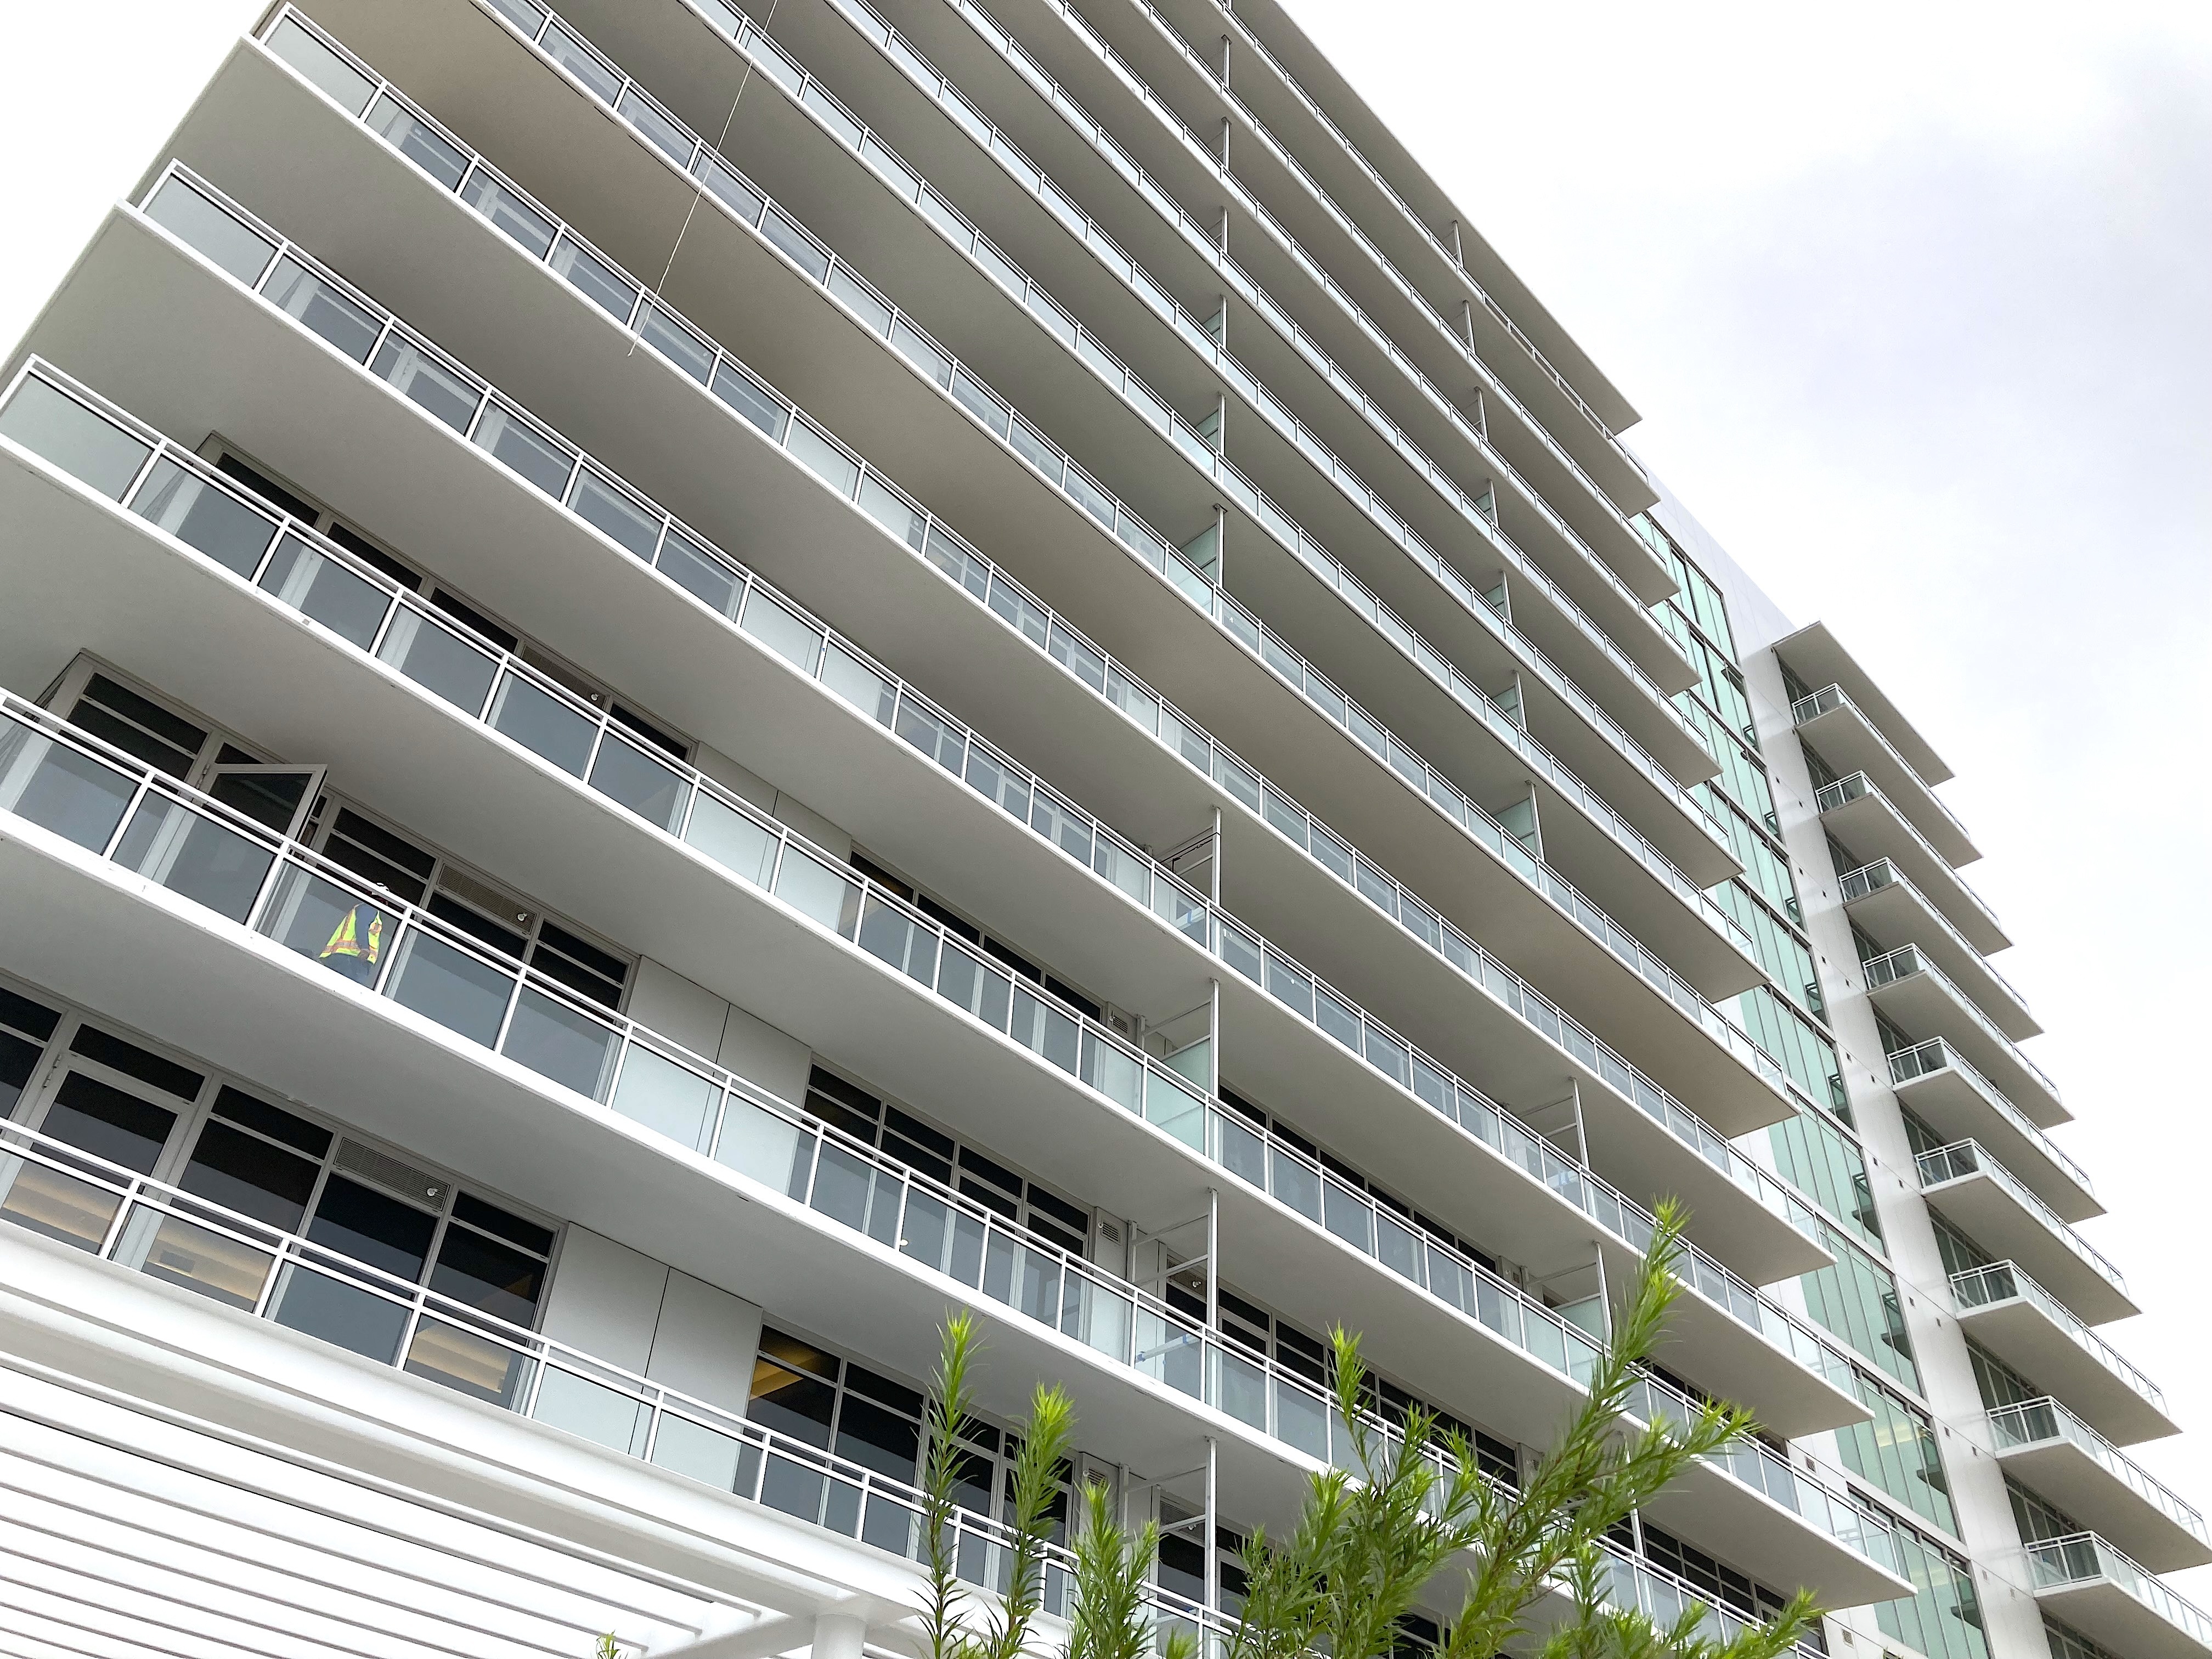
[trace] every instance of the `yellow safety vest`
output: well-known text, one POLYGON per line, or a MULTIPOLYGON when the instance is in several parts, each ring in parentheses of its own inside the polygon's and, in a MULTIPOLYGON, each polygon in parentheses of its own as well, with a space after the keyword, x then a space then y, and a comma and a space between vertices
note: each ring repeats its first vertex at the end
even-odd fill
POLYGON ((351 956, 373 965, 377 963, 380 951, 386 917, 373 908, 364 938, 358 924, 361 907, 356 906, 345 915, 319 956, 322 960, 336 956, 351 956))

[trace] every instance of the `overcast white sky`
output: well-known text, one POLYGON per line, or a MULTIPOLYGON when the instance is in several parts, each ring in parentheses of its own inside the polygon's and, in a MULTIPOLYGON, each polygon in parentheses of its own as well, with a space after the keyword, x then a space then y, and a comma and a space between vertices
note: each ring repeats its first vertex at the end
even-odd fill
MULTIPOLYGON (((1826 618, 1961 774, 1945 793, 1987 855, 1967 873, 2021 943, 1998 962, 2051 1030, 2030 1046, 2083 1121, 2062 1131, 2114 1213, 2087 1229, 2154 1312, 2106 1333, 2161 1382, 2191 1436, 2138 1455, 2200 1506, 2212 1505, 2212 1384, 2204 1375, 2212 1153, 2207 1044, 2207 721, 2212 667, 2212 3, 2103 0, 2094 5, 1860 0, 1847 7, 1637 0, 1288 0, 1295 13, 1646 416, 1632 443, 1796 621, 1826 618)), ((13 66, 0 112, 1 340, 18 335, 112 200, 129 186, 257 0, 109 0, 82 7, 0 0, 0 59, 13 66)), ((2181 1588, 2212 1605, 2207 1569, 2181 1588)))

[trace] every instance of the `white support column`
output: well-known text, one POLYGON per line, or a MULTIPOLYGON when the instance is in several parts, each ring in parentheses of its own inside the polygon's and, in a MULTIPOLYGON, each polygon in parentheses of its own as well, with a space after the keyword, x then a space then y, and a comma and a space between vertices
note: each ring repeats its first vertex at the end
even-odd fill
POLYGON ((816 1617, 811 1652, 812 1659, 862 1659, 866 1631, 866 1620, 854 1614, 823 1613, 816 1617))
MULTIPOLYGON (((1208 1209, 1206 1219, 1206 1328, 1209 1335, 1218 1328, 1218 1188, 1210 1186, 1208 1189, 1208 1209)), ((1209 1456, 1209 1484, 1211 1480, 1211 1451, 1209 1456)))
POLYGON ((1209 863, 1210 887, 1209 896, 1212 902, 1218 906, 1221 902, 1222 891, 1221 869, 1222 854, 1222 832, 1223 815, 1218 806, 1212 809, 1212 853, 1209 863))
POLYGON ((1208 1097, 1212 1100, 1219 1097, 1220 1081, 1219 981, 1209 978, 1209 1035, 1208 1042, 1209 1082, 1208 1097))
POLYGON ((1204 1577, 1204 1604, 1210 1610, 1219 1605, 1218 1571, 1215 1547, 1218 1527, 1217 1503, 1218 1491, 1218 1442, 1214 1437, 1207 1436, 1204 1512, 1204 1536, 1201 1541, 1204 1577))

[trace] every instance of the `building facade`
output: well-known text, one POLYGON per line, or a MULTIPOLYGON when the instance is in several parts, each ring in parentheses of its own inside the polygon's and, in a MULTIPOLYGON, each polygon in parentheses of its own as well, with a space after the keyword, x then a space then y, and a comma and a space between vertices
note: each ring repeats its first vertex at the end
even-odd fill
POLYGON ((1730 1398, 1758 1413, 1759 1442, 1697 1468, 1611 1540, 1611 1594, 1664 1619, 1694 1603, 1724 1633, 1809 1586, 1829 1609, 1808 1651, 1974 1659, 2203 1659, 2212 1627, 2156 1575, 2212 1559, 2203 1520, 2118 1449, 2175 1431, 2159 1392, 2099 1332, 2136 1308, 2078 1224, 2100 1212, 2087 1178, 2045 1131, 2068 1111, 2021 1044, 2039 1028, 1989 958, 2009 940, 1957 872, 1978 854, 1935 792, 1947 766, 1824 626, 1793 627, 1621 443, 1637 414, 1272 0, 293 0, 239 42, 0 375, 0 1372, 9 1491, 0 1615, 11 1653, 581 1656, 610 1632, 625 1652, 720 1659, 912 1651, 922 1392, 947 1313, 973 1309, 988 1340, 958 1547, 963 1577, 1000 1583, 1008 1423, 1038 1377, 1069 1388, 1081 1450, 1065 1472, 1163 1525, 1158 1618, 1217 1634, 1239 1606, 1241 1540, 1293 1516, 1308 1474, 1348 1449, 1325 1388, 1330 1327, 1362 1332, 1379 1420, 1432 1408, 1510 1485, 1573 1407, 1667 1197, 1689 1208, 1686 1286, 1638 1412, 1730 1398))

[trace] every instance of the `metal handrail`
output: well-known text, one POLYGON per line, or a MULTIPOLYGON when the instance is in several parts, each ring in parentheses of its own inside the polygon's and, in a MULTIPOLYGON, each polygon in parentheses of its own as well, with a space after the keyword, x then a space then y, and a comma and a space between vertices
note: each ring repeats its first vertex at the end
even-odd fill
POLYGON ((1991 1409, 1987 1414, 1997 1452, 2062 1441, 2071 1443, 2144 1500, 2201 1541, 2211 1543, 2202 1514, 2124 1454, 2055 1397, 2045 1396, 1991 1409))
POLYGON ((1901 1084, 1948 1068, 1956 1071, 2017 1130, 2028 1139, 2084 1192, 2094 1195, 2089 1174, 1981 1073, 1945 1039, 1936 1036, 1887 1055, 1893 1084, 1901 1084))
POLYGON ((1968 838, 1968 831, 1917 769, 1901 755, 1870 715, 1856 703, 1838 684, 1833 683, 1792 702, 1791 708, 1793 726, 1802 726, 1821 714, 1846 708, 1856 713, 1890 758, 1910 777, 1920 783, 1929 799, 1962 839, 1968 838))
MULTIPOLYGON (((99 1240, 71 1240, 96 1259, 210 1294, 208 1281, 194 1281, 178 1259, 202 1238, 231 1248, 229 1268, 251 1270, 234 1252, 264 1259, 251 1297, 216 1295, 257 1318, 275 1318, 288 1285, 288 1274, 307 1273, 341 1283, 402 1313, 387 1364, 620 1453, 910 1560, 920 1560, 927 1504, 924 1493, 896 1480, 625 1368, 31 1129, 0 1121, 0 1149, 113 1202, 99 1240), (440 1358, 499 1367, 499 1383, 472 1385, 433 1363, 416 1364, 417 1339, 427 1334, 425 1363, 440 1358), (172 1220, 173 1259, 156 1265, 151 1260, 172 1220)), ((1749 1623, 1709 1602, 1703 1592, 1608 1541, 1603 1544, 1615 1604, 1641 1608, 1664 1621, 1685 1602, 1706 1605, 1727 1634, 1749 1623)), ((961 1508, 951 1518, 956 1571, 965 1583, 1002 1592, 1008 1585, 1013 1533, 1009 1527, 961 1508)), ((1211 1643, 1233 1631, 1230 1616, 1156 1586, 1146 1586, 1145 1599, 1170 1624, 1203 1627, 1211 1643)), ((1047 1543, 1046 1610, 1065 1617, 1073 1589, 1073 1554, 1064 1546, 1047 1543)), ((1370 1419, 1377 1435, 1388 1438, 1391 1425, 1370 1419)))
POLYGON ((1985 957, 1968 942, 1942 910, 1929 899, 1886 855, 1838 877, 1841 896, 1846 905, 1894 885, 1913 895, 1960 950, 1969 955, 2023 1012, 2027 1008, 2025 998, 1985 957))
POLYGON ((1915 945, 1908 944, 1861 962, 1869 991, 1921 974, 1943 987, 1967 1012, 1978 1025, 2048 1091, 2055 1102, 2061 1097, 2056 1085, 1977 1005, 1915 945))
POLYGON ((1864 771, 1860 769, 1819 787, 1815 794, 1816 811, 1823 814, 1833 811, 1858 799, 1871 798, 1882 801, 1892 811, 1906 836, 1910 836, 1935 867, 1946 872, 1959 891, 1994 928, 2000 927, 1996 916, 1984 900, 1958 874, 1948 860, 1933 847, 1908 816, 1894 805, 1864 771))
POLYGON ((2039 1590, 2102 1581, 2112 1583, 2183 1632, 2200 1649, 2212 1649, 2212 1617, 2170 1589, 2163 1582, 2095 1533, 2084 1531, 2057 1538, 2030 1541, 2026 1547, 2035 1586, 2039 1590))
POLYGON ((2042 1200, 1977 1142, 1968 1138, 1917 1154, 1915 1165, 1922 1190, 1978 1174, 1988 1176, 2037 1218, 2039 1223, 2123 1296, 2128 1294, 2124 1277, 2120 1269, 2085 1240, 2042 1200))
MULTIPOLYGON (((1259 524, 1388 642, 1461 703, 1487 696, 1347 568, 1136 378, 1025 273, 932 190, 927 220, 943 232, 957 223, 969 240, 952 239, 989 279, 1003 283, 1037 321, 1089 363, 1183 459, 1224 488, 1259 524)), ((506 20, 556 68, 633 126, 679 170, 691 175, 711 149, 539 0, 477 0, 506 20), (580 72, 580 53, 608 78, 580 72)), ((1449 567, 1391 514, 1385 528, 1466 610, 1511 647, 1690 821, 1724 844, 1723 835, 1704 805, 1608 714, 1491 607, 1449 567)), ((921 174, 885 145, 784 49, 732 8, 732 46, 784 89, 810 118, 919 203, 927 188, 921 174)), ((928 343, 947 378, 964 378, 1002 416, 1012 409, 938 342, 928 343)), ((1091 513, 1109 528, 1135 516, 1125 503, 1085 475, 1091 513)), ((1655 708, 1709 753, 1699 733, 1651 682, 1643 686, 1655 708)), ((895 307, 878 331, 899 328, 927 335, 895 307)), ((1031 432, 1060 465, 1081 471, 1060 447, 1031 432)), ((835 251, 802 231, 817 251, 836 261, 835 251)), ((1139 523, 1138 532, 1163 547, 1171 544, 1139 523)), ((872 300, 888 304, 870 285, 872 300)))
POLYGON ((1949 1281, 1955 1311, 1961 1316, 2007 1301, 2020 1300, 2034 1306, 2103 1366, 2161 1413, 2166 1409, 2162 1389, 2091 1330, 2063 1304, 2011 1261, 1990 1263, 1952 1274, 1949 1281))
MULTIPOLYGON (((309 586, 290 600, 303 548, 376 605, 356 607, 346 643, 407 673, 419 641, 433 638, 481 665, 472 699, 459 702, 447 674, 432 690, 465 714, 501 732, 661 830, 687 841, 748 883, 777 890, 766 846, 731 866, 727 851, 732 836, 779 836, 797 843, 811 869, 835 868, 835 856, 794 836, 690 766, 642 751, 613 718, 512 657, 471 641, 404 587, 308 528, 247 500, 207 464, 35 359, 23 374, 70 398, 83 413, 153 452, 120 495, 131 511, 183 520, 175 480, 186 477, 229 506, 234 526, 258 525, 258 538, 229 546, 228 560, 191 549, 319 621, 309 586), (526 686, 527 724, 505 724, 511 684, 526 686), (548 740, 547 714, 569 720, 568 746, 548 740), (691 833, 703 809, 712 830, 703 839, 691 833), (603 772, 599 759, 611 753, 617 769, 603 772)), ((1283 1000, 1283 975, 1305 971, 1237 927, 1163 869, 1084 817, 997 751, 963 749, 965 729, 842 646, 840 636, 807 618, 809 652, 799 665, 1030 830, 1206 950, 1283 1000), (1143 890, 1147 871, 1165 882, 1143 890)), ((1372 1063, 1401 1090, 1444 1116, 1640 1251, 1655 1225, 1649 1213, 1579 1165, 1550 1151, 1535 1132, 1379 1026, 1340 1030, 1332 1023, 1331 1003, 1357 1022, 1365 1018, 1319 981, 1309 982, 1304 1015, 1345 1046, 1359 1036, 1372 1063)), ((864 898, 830 908, 846 936, 916 977, 918 959, 933 965, 919 977, 972 1013, 975 958, 945 930, 869 881, 836 870, 864 898), (946 973, 957 963, 960 995, 946 990, 946 973)), ((1848 1362, 1802 1324, 1696 1249, 1687 1277, 1711 1301, 1832 1382, 1847 1374, 1848 1362)), ((1113 1071, 1137 1065, 1204 1085, 1203 1039, 1164 1068, 1064 1000, 1025 984, 1018 994, 1043 1010, 1044 1033, 1000 1012, 998 1028, 1053 1057, 1055 1030, 1072 1031, 1085 1054, 1121 1055, 1113 1071)), ((743 587, 731 610, 739 630, 754 634, 755 599, 769 607, 765 642, 786 654, 802 614, 708 544, 685 539, 691 550, 715 550, 743 587)), ((1772 1181, 1753 1194, 1794 1203, 1784 1212, 1808 1229, 1815 1222, 1802 1200, 1772 1181)))

